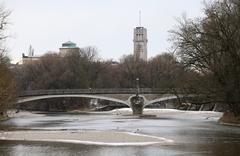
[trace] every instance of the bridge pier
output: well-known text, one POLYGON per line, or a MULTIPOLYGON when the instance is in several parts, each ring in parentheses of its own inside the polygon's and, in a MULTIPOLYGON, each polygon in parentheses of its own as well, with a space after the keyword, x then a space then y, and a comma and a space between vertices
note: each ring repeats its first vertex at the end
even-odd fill
POLYGON ((135 96, 131 98, 130 101, 131 108, 133 112, 133 115, 141 115, 143 114, 144 102, 144 98, 139 96, 135 96))

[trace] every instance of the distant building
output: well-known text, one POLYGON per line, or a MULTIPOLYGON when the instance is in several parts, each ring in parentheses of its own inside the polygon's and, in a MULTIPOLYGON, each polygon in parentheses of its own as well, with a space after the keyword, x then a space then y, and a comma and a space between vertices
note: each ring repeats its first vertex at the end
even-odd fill
POLYGON ((140 60, 147 61, 147 41, 148 43, 147 36, 147 29, 143 27, 136 27, 134 30, 134 40, 133 38, 134 46, 134 60, 136 61, 142 59, 140 60))
MULTIPOLYGON (((70 41, 64 43, 62 43, 62 47, 60 49, 59 47, 59 52, 60 56, 64 56, 68 54, 68 53, 75 52, 79 52, 80 48, 78 47, 77 47, 76 43, 74 43, 70 41)), ((28 51, 28 55, 24 55, 26 54, 22 53, 22 62, 19 63, 22 64, 31 63, 36 61, 40 59, 41 56, 37 56, 34 54, 34 50, 30 44, 30 46, 28 51)))
POLYGON ((111 61, 111 65, 115 66, 113 65, 119 65, 119 62, 115 61, 111 61))
POLYGON ((30 46, 28 51, 28 55, 24 55, 26 54, 22 53, 22 64, 32 63, 33 62, 39 60, 40 56, 35 56, 34 54, 34 50, 30 44, 30 46))
POLYGON ((59 48, 59 50, 60 56, 64 56, 69 53, 74 52, 79 52, 80 48, 78 47, 77 47, 76 43, 74 43, 70 41, 63 43, 61 48, 59 48))

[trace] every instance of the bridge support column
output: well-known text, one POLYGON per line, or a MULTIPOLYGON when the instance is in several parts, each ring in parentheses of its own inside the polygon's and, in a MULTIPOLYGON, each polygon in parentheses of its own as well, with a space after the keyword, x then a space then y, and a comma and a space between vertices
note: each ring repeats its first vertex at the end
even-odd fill
POLYGON ((130 99, 131 104, 131 108, 133 112, 133 115, 142 115, 143 113, 144 102, 144 98, 143 97, 135 96, 130 99))

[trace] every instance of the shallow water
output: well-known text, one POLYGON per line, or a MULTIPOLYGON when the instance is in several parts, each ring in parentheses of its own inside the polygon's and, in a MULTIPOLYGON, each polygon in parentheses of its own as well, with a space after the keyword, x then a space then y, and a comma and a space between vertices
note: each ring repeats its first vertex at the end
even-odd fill
POLYGON ((12 128, 16 129, 37 130, 88 131, 108 131, 131 132, 152 135, 174 140, 173 145, 165 145, 135 146, 123 146, 119 147, 107 146, 98 146, 74 144, 57 143, 35 142, 5 141, 0 141, 0 155, 19 156, 26 155, 47 156, 45 155, 63 156, 67 155, 100 156, 104 155, 113 156, 118 156, 122 155, 126 156, 130 155, 143 156, 155 156, 160 155, 164 156, 173 155, 180 155, 184 156, 189 155, 195 155, 199 156, 206 155, 214 156, 223 155, 229 155, 238 156, 240 152, 240 128, 236 127, 220 125, 216 122, 221 114, 212 112, 183 112, 166 110, 164 111, 156 112, 152 111, 152 114, 156 114, 156 117, 146 118, 141 118, 130 116, 127 114, 116 115, 111 112, 107 113, 73 114, 62 114, 58 113, 48 114, 36 114, 26 113, 18 114, 16 117, 4 122, 0 123, 0 127, 12 128))

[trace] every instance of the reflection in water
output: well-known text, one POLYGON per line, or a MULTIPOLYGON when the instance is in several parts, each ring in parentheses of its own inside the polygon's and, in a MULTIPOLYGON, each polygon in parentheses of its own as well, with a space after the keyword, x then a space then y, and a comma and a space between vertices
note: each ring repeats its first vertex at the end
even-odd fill
MULTIPOLYGON (((44 156, 48 155, 65 156, 75 155, 82 156, 120 156, 124 155, 125 156, 150 156, 164 155, 168 155, 166 154, 170 152, 169 151, 165 149, 161 149, 161 148, 157 146, 135 147, 119 147, 97 146, 84 145, 72 144, 66 144, 52 143, 48 143, 24 142, 26 143, 15 142, 11 141, 11 142, 7 141, 3 142, 1 140, 0 144, 3 144, 0 149, 0 155, 15 156, 25 156, 29 155, 44 156)), ((173 150, 171 153, 174 154, 173 150)))
POLYGON ((184 113, 169 113, 154 118, 139 118, 128 116, 120 116, 109 114, 82 114, 78 115, 64 114, 30 114, 16 117, 4 122, 0 123, 1 127, 13 127, 17 129, 40 130, 60 130, 83 131, 123 131, 132 132, 139 128, 139 133, 153 135, 170 139, 175 141, 173 145, 166 145, 136 146, 123 146, 119 147, 111 146, 99 146, 75 144, 57 143, 35 142, 5 141, 0 141, 0 156, 45 156, 49 155, 54 156, 106 156, 159 156, 178 155, 185 156, 202 156, 207 155, 214 156, 229 155, 238 156, 240 152, 240 128, 228 126, 225 126, 217 124, 217 116, 209 118, 208 116, 214 116, 214 113, 191 114, 191 115, 184 113))
POLYGON ((27 142, 23 143, 11 141, 12 142, 6 141, 0 141, 0 155, 3 156, 44 156, 48 155, 55 156, 111 156, 162 156, 174 155, 191 156, 199 155, 200 156, 205 155, 216 156, 227 155, 234 156, 238 156, 239 153, 240 143, 236 144, 228 143, 218 143, 202 145, 198 144, 170 145, 172 146, 155 146, 133 147, 120 147, 98 146, 83 145, 75 144, 45 143, 27 142))

